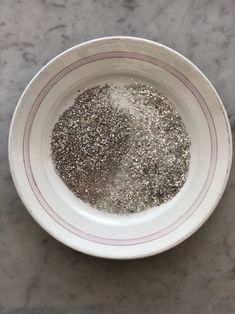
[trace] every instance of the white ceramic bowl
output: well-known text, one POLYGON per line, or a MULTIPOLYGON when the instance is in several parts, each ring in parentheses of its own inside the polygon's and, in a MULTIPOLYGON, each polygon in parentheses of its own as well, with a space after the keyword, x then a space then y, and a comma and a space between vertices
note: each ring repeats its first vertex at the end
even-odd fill
POLYGON ((75 249, 92 255, 109 258, 125 259, 143 257, 165 251, 186 239, 202 225, 213 211, 221 197, 227 182, 231 165, 232 149, 231 133, 227 116, 219 96, 208 80, 197 67, 177 52, 158 43, 143 39, 127 37, 109 37, 90 41, 74 47, 60 54, 39 71, 26 88, 17 105, 12 121, 9 139, 9 159, 13 179, 20 197, 28 210, 37 222, 56 239, 75 249), (170 98, 183 118, 191 138, 191 161, 188 179, 179 193, 171 200, 164 204, 141 213, 128 216, 107 214, 90 207, 73 195, 55 173, 50 158, 50 137, 53 126, 64 109, 72 105, 78 89, 82 90, 87 87, 108 81, 121 82, 129 81, 130 78, 149 83, 156 87, 170 98))

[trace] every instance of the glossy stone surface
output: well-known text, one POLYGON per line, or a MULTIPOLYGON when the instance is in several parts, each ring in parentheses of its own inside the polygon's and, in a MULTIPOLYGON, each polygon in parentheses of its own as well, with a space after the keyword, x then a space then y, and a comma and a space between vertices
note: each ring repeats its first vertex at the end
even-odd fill
POLYGON ((128 0, 74 1, 40 0, 36 1, 24 0, 9 1, 1 0, 0 5, 0 143, 0 314, 97 314, 150 313, 231 314, 235 313, 235 196, 235 166, 233 165, 229 182, 223 197, 214 214, 198 232, 182 244, 171 250, 160 255, 140 260, 126 261, 117 261, 98 259, 81 254, 66 247, 52 238, 38 226, 25 209, 15 191, 9 171, 7 156, 7 143, 10 121, 18 99, 28 82, 45 63, 60 52, 74 45, 89 39, 111 35, 128 35, 142 37, 158 41, 175 49, 194 62, 207 76, 218 91, 227 110, 233 132, 235 136, 235 60, 234 56, 235 46, 235 2, 231 0, 210 0, 184 1, 161 0, 155 1, 128 0))

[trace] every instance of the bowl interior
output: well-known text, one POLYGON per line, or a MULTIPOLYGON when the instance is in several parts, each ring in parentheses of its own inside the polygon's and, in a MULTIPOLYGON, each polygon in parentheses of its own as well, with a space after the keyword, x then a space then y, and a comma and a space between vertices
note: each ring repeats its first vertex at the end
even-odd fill
POLYGON ((32 121, 29 149, 32 173, 37 186, 49 206, 65 221, 75 228, 98 237, 121 239, 140 237, 159 231, 178 220, 193 206, 201 192, 207 178, 211 162, 211 156, 212 152, 210 131, 205 113, 195 96, 181 79, 163 67, 158 66, 144 60, 121 57, 111 58, 107 57, 90 62, 74 68, 65 75, 61 75, 60 79, 49 89, 43 98, 32 121), (78 90, 83 91, 85 88, 100 84, 111 83, 118 86, 130 83, 131 80, 146 83, 151 85, 170 98, 185 123, 191 139, 191 159, 188 179, 178 194, 171 200, 164 204, 149 209, 141 213, 129 215, 117 215, 104 213, 90 206, 77 198, 68 189, 55 172, 50 157, 50 142, 52 129, 62 112, 73 104, 74 99, 78 94, 78 90))

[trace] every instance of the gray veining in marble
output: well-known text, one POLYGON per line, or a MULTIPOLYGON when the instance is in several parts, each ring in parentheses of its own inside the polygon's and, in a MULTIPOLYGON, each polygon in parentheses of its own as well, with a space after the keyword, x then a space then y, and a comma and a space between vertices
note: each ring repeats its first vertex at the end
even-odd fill
POLYGON ((201 314, 235 314, 235 166, 233 165, 229 183, 222 199, 215 212, 208 221, 195 235, 179 246, 161 255, 141 260, 125 261, 115 261, 93 258, 74 251, 64 246, 52 238, 37 225, 25 209, 15 191, 9 172, 7 156, 7 140, 10 121, 17 101, 27 83, 44 64, 58 53, 74 45, 89 39, 110 35, 130 35, 144 37, 166 44, 182 53, 202 69, 219 92, 227 110, 234 135, 235 129, 235 0, 229 0, 106 0, 63 0, 0 0, 0 194, 0 314, 104 314, 143 313, 176 314, 180 313, 201 314))

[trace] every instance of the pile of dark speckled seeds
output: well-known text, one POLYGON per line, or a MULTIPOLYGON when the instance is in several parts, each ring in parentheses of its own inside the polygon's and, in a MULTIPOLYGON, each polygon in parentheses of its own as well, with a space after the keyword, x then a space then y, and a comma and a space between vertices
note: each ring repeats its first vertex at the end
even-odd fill
POLYGON ((111 213, 122 214, 136 213, 147 209, 155 205, 159 205, 171 199, 181 189, 187 178, 190 159, 190 140, 185 125, 168 98, 158 92, 154 87, 136 82, 120 87, 107 85, 97 86, 87 89, 78 96, 71 107, 64 111, 53 128, 51 142, 51 157, 57 173, 72 192, 78 197, 97 209, 111 213))

